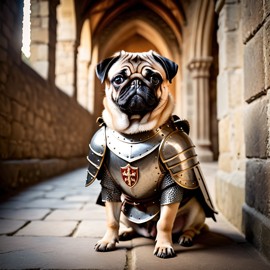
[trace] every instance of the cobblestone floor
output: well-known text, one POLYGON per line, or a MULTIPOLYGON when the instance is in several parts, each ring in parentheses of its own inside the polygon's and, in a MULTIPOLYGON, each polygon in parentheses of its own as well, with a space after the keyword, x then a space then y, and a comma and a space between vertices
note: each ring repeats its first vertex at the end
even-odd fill
MULTIPOLYGON (((97 206, 95 202, 100 189, 98 180, 89 188, 84 188, 85 169, 79 169, 67 174, 54 178, 31 187, 8 199, 0 204, 0 269, 111 269, 121 270, 182 269, 233 270, 250 269, 262 270, 270 269, 270 265, 257 253, 251 245, 246 242, 242 235, 219 214, 217 223, 207 220, 210 230, 197 237, 193 246, 188 249, 175 244, 174 247, 178 256, 171 259, 160 259, 152 255, 154 244, 152 239, 139 238, 120 243, 116 251, 105 253, 95 252, 93 248, 97 240, 104 235, 105 227, 105 215, 103 207, 97 206)), ((201 166, 209 183, 210 192, 214 195, 214 177, 216 170, 216 163, 206 163, 201 166)))

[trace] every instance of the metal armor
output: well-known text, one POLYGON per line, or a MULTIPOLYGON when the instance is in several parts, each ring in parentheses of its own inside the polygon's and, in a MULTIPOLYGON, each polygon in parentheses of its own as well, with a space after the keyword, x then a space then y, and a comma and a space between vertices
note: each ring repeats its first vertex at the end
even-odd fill
POLYGON ((101 185, 110 190, 114 190, 116 195, 118 190, 123 193, 123 213, 132 221, 138 223, 146 222, 156 216, 159 212, 160 204, 170 203, 181 200, 183 195, 183 189, 195 189, 200 188, 203 199, 203 205, 208 215, 214 218, 214 209, 202 175, 196 155, 194 147, 188 135, 184 132, 178 119, 177 122, 170 119, 167 123, 155 130, 131 135, 121 134, 107 127, 103 126, 99 129, 93 137, 89 145, 90 150, 87 158, 89 162, 86 184, 87 187, 97 178, 101 179, 101 185), (175 197, 167 201, 168 196, 175 197), (163 196, 161 191, 164 191, 163 196))

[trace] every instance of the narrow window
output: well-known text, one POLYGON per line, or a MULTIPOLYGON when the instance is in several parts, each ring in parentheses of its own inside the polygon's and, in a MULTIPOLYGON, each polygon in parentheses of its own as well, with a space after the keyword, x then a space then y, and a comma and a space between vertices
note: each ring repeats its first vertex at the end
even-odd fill
POLYGON ((30 52, 30 45, 31 41, 30 34, 31 29, 30 28, 31 23, 30 20, 30 15, 31 11, 30 7, 31 3, 29 2, 32 0, 24 0, 23 16, 23 20, 22 39, 22 57, 28 59, 29 59, 31 53, 30 52))

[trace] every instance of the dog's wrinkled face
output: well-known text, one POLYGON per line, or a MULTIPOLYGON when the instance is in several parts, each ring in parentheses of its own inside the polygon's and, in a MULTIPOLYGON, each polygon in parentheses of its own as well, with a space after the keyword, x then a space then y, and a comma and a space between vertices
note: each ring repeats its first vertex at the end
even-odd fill
POLYGON ((130 59, 119 66, 119 63, 115 64, 117 66, 109 72, 109 78, 113 89, 112 93, 112 97, 114 101, 123 113, 125 113, 129 116, 135 115, 139 115, 142 117, 147 113, 154 110, 154 108, 158 105, 160 97, 160 93, 159 88, 163 81, 162 75, 159 71, 154 69, 146 62, 142 60, 139 56, 134 56, 136 57, 130 59))
MULTIPOLYGON (((152 129, 160 124, 160 118, 165 118, 157 115, 163 113, 167 106, 170 99, 167 84, 175 75, 177 71, 177 65, 168 59, 163 57, 152 51, 145 53, 129 53, 123 51, 110 58, 104 60, 98 65, 96 70, 98 78, 106 83, 106 97, 104 101, 104 105, 105 109, 103 113, 104 120, 108 126, 120 132, 127 133, 135 133, 152 129)), ((169 112, 164 113, 168 119, 168 113, 171 114, 172 105, 169 112)))

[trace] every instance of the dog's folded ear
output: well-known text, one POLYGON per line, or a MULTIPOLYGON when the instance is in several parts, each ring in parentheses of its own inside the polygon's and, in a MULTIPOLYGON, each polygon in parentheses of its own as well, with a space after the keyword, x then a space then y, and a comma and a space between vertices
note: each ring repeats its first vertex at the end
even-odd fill
POLYGON ((118 55, 110 57, 105 59, 99 63, 97 64, 96 69, 96 73, 99 80, 103 83, 106 77, 111 66, 120 58, 121 54, 120 52, 118 55))
POLYGON ((166 73, 166 76, 169 82, 171 83, 171 81, 176 74, 178 69, 178 65, 172 61, 168 59, 165 57, 161 56, 157 53, 154 51, 152 51, 152 54, 154 58, 157 62, 161 64, 164 69, 166 73))

